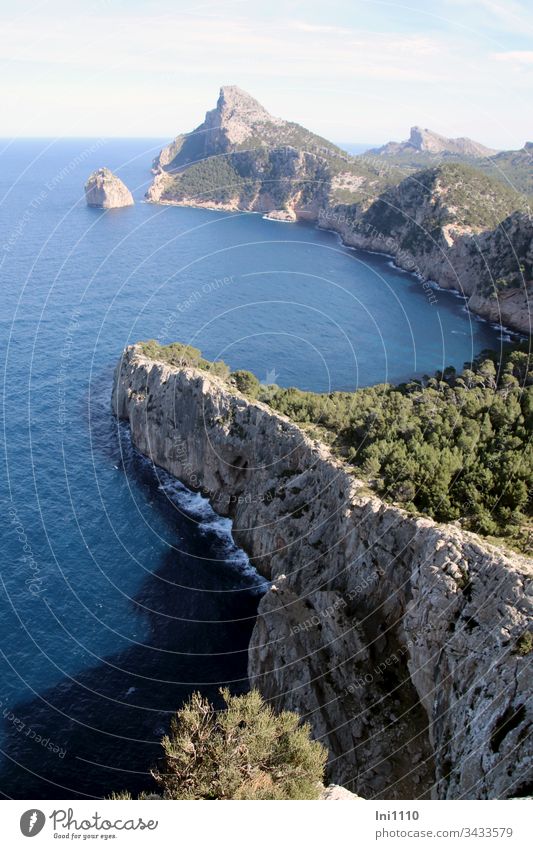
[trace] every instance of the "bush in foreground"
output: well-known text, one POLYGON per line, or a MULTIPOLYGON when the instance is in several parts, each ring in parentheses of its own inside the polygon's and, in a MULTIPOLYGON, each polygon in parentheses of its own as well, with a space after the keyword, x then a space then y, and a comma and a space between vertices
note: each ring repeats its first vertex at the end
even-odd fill
MULTIPOLYGON (((234 697, 227 690, 221 690, 226 709, 218 711, 200 693, 195 693, 172 720, 169 735, 163 738, 164 759, 162 766, 153 772, 163 799, 233 799, 264 800, 317 799, 320 792, 327 752, 321 743, 311 740, 309 725, 301 724, 297 713, 285 711, 277 715, 262 699, 257 691, 234 697)), ((128 798, 126 794, 115 794, 113 798, 128 798)))

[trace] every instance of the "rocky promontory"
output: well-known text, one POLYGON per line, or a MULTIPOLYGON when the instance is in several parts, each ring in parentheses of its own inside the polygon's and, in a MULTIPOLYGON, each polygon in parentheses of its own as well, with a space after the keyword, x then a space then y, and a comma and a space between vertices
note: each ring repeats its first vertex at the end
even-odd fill
POLYGON ((531 700, 530 640, 524 637, 531 624, 533 566, 529 559, 505 553, 471 533, 407 513, 372 496, 348 466, 292 422, 263 403, 248 399, 222 378, 200 369, 176 366, 145 356, 140 345, 125 350, 116 368, 112 401, 114 413, 129 422, 133 442, 141 452, 191 487, 212 498, 218 512, 232 518, 234 536, 252 558, 259 571, 273 582, 261 601, 249 651, 249 679, 275 707, 298 710, 329 749, 329 778, 366 798, 490 799, 530 795, 533 772, 533 751, 529 732, 533 711, 531 700))
POLYGON ((108 168, 102 167, 93 172, 89 177, 85 185, 85 191, 86 201, 88 206, 106 209, 125 207, 133 205, 134 201, 131 193, 124 183, 115 175, 108 168))
POLYGON ((423 281, 433 281, 443 288, 456 290, 463 295, 473 313, 526 334, 531 334, 531 300, 533 296, 533 222, 528 212, 525 198, 479 171, 457 162, 422 171, 408 177, 397 186, 391 187, 370 204, 335 204, 320 211, 319 226, 339 233, 345 245, 391 255, 398 266, 417 275, 423 281))
POLYGON ((146 195, 148 201, 227 210, 243 210, 266 213, 279 220, 317 219, 319 209, 328 204, 333 181, 345 172, 361 174, 351 157, 335 145, 295 123, 273 116, 252 96, 236 86, 222 86, 215 108, 207 112, 203 123, 191 132, 179 136, 162 150, 153 162, 154 180, 146 195))
POLYGON ((368 150, 369 154, 381 156, 396 156, 406 153, 422 153, 448 155, 456 155, 464 157, 481 158, 493 156, 499 152, 494 149, 489 148, 476 141, 466 137, 454 138, 448 138, 426 128, 415 126, 410 129, 409 139, 402 142, 390 142, 378 148, 368 150))

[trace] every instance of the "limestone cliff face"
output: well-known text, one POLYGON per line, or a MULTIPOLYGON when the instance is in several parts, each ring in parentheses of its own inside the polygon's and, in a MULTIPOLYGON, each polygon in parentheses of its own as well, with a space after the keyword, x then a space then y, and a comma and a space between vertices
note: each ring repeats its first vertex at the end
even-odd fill
POLYGON ((90 175, 85 185, 86 205, 106 209, 111 208, 118 208, 133 205, 134 201, 131 193, 122 181, 107 168, 100 168, 90 175))
POLYGON ((273 116, 253 97, 237 86, 231 85, 221 87, 218 100, 215 108, 207 112, 203 123, 190 133, 177 136, 171 143, 163 148, 155 159, 153 165, 155 171, 164 170, 175 171, 203 158, 233 152, 240 145, 248 139, 260 137, 266 134, 275 134, 286 122, 273 116))
POLYGON ((444 288, 459 291, 468 298, 468 306, 474 313, 527 334, 531 333, 531 303, 533 296, 533 222, 527 213, 513 209, 525 201, 518 196, 504 191, 494 181, 456 165, 420 172, 390 189, 367 207, 344 205, 329 206, 319 213, 319 225, 338 233, 346 245, 391 254, 399 267, 415 273, 424 280, 432 280, 444 288))
POLYGON ((312 153, 302 152, 291 146, 284 146, 272 150, 246 151, 229 154, 224 160, 224 164, 218 163, 214 180, 206 184, 203 174, 198 174, 200 167, 175 176, 162 172, 156 174, 146 196, 151 202, 208 208, 229 211, 243 210, 263 213, 273 218, 290 221, 300 219, 317 220, 319 209, 327 204, 331 180, 327 166, 321 158, 312 153))
POLYGON ((532 719, 530 658, 520 655, 520 639, 531 621, 532 563, 516 555, 508 556, 473 535, 408 514, 367 494, 359 480, 321 444, 311 440, 295 425, 265 405, 247 400, 227 383, 203 371, 176 368, 148 359, 134 346, 127 349, 116 368, 112 404, 117 416, 130 422, 132 440, 139 450, 190 486, 207 494, 218 512, 233 519, 235 537, 273 584, 262 600, 249 651, 249 678, 276 706, 297 709, 311 722, 315 735, 329 745, 329 777, 367 798, 494 798, 526 795, 533 770, 532 746, 526 735, 532 719))

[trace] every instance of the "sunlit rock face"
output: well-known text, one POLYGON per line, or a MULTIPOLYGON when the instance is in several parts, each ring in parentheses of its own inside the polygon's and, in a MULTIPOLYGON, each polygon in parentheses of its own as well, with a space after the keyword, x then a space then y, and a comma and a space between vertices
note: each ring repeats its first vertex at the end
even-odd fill
POLYGON ((117 177, 107 168, 100 168, 90 175, 85 185, 85 191, 86 201, 88 206, 106 209, 123 207, 133 205, 134 201, 130 191, 121 180, 117 177))
POLYGON ((200 370, 174 367, 145 357, 137 345, 127 348, 116 368, 112 401, 114 413, 129 422, 133 441, 140 451, 188 485, 207 494, 218 511, 233 520, 235 538, 251 556, 259 571, 271 580, 271 587, 262 599, 249 650, 249 681, 277 708, 297 709, 329 749, 328 778, 365 798, 505 798, 529 794, 532 774, 530 659, 524 635, 531 621, 533 564, 525 558, 504 553, 471 533, 409 514, 368 494, 349 468, 289 420, 262 403, 249 400, 225 381, 200 370))

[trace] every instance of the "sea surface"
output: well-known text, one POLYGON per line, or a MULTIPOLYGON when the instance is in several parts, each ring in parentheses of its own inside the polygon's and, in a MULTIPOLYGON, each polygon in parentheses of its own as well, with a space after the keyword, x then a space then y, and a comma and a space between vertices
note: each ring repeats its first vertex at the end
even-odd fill
POLYGON ((216 699, 219 686, 246 690, 246 649, 264 583, 232 540, 230 522, 217 517, 207 502, 146 461, 131 447, 128 430, 110 415, 112 370, 124 346, 139 339, 180 340, 201 348, 205 355, 255 372, 261 380, 323 392, 403 379, 465 362, 482 349, 507 344, 502 331, 473 319, 455 295, 436 290, 433 305, 418 279, 394 268, 388 258, 343 248, 335 235, 306 226, 267 221, 260 216, 146 204, 141 201, 151 178, 150 162, 165 140, 76 139, 0 141, 0 332, 3 360, 2 471, 3 514, 0 599, 0 793, 15 798, 82 798, 150 787, 149 767, 159 755, 159 741, 172 713, 195 688, 216 699), (105 211, 86 208, 82 185, 90 172, 103 164, 114 170, 133 191, 135 207, 105 211))

